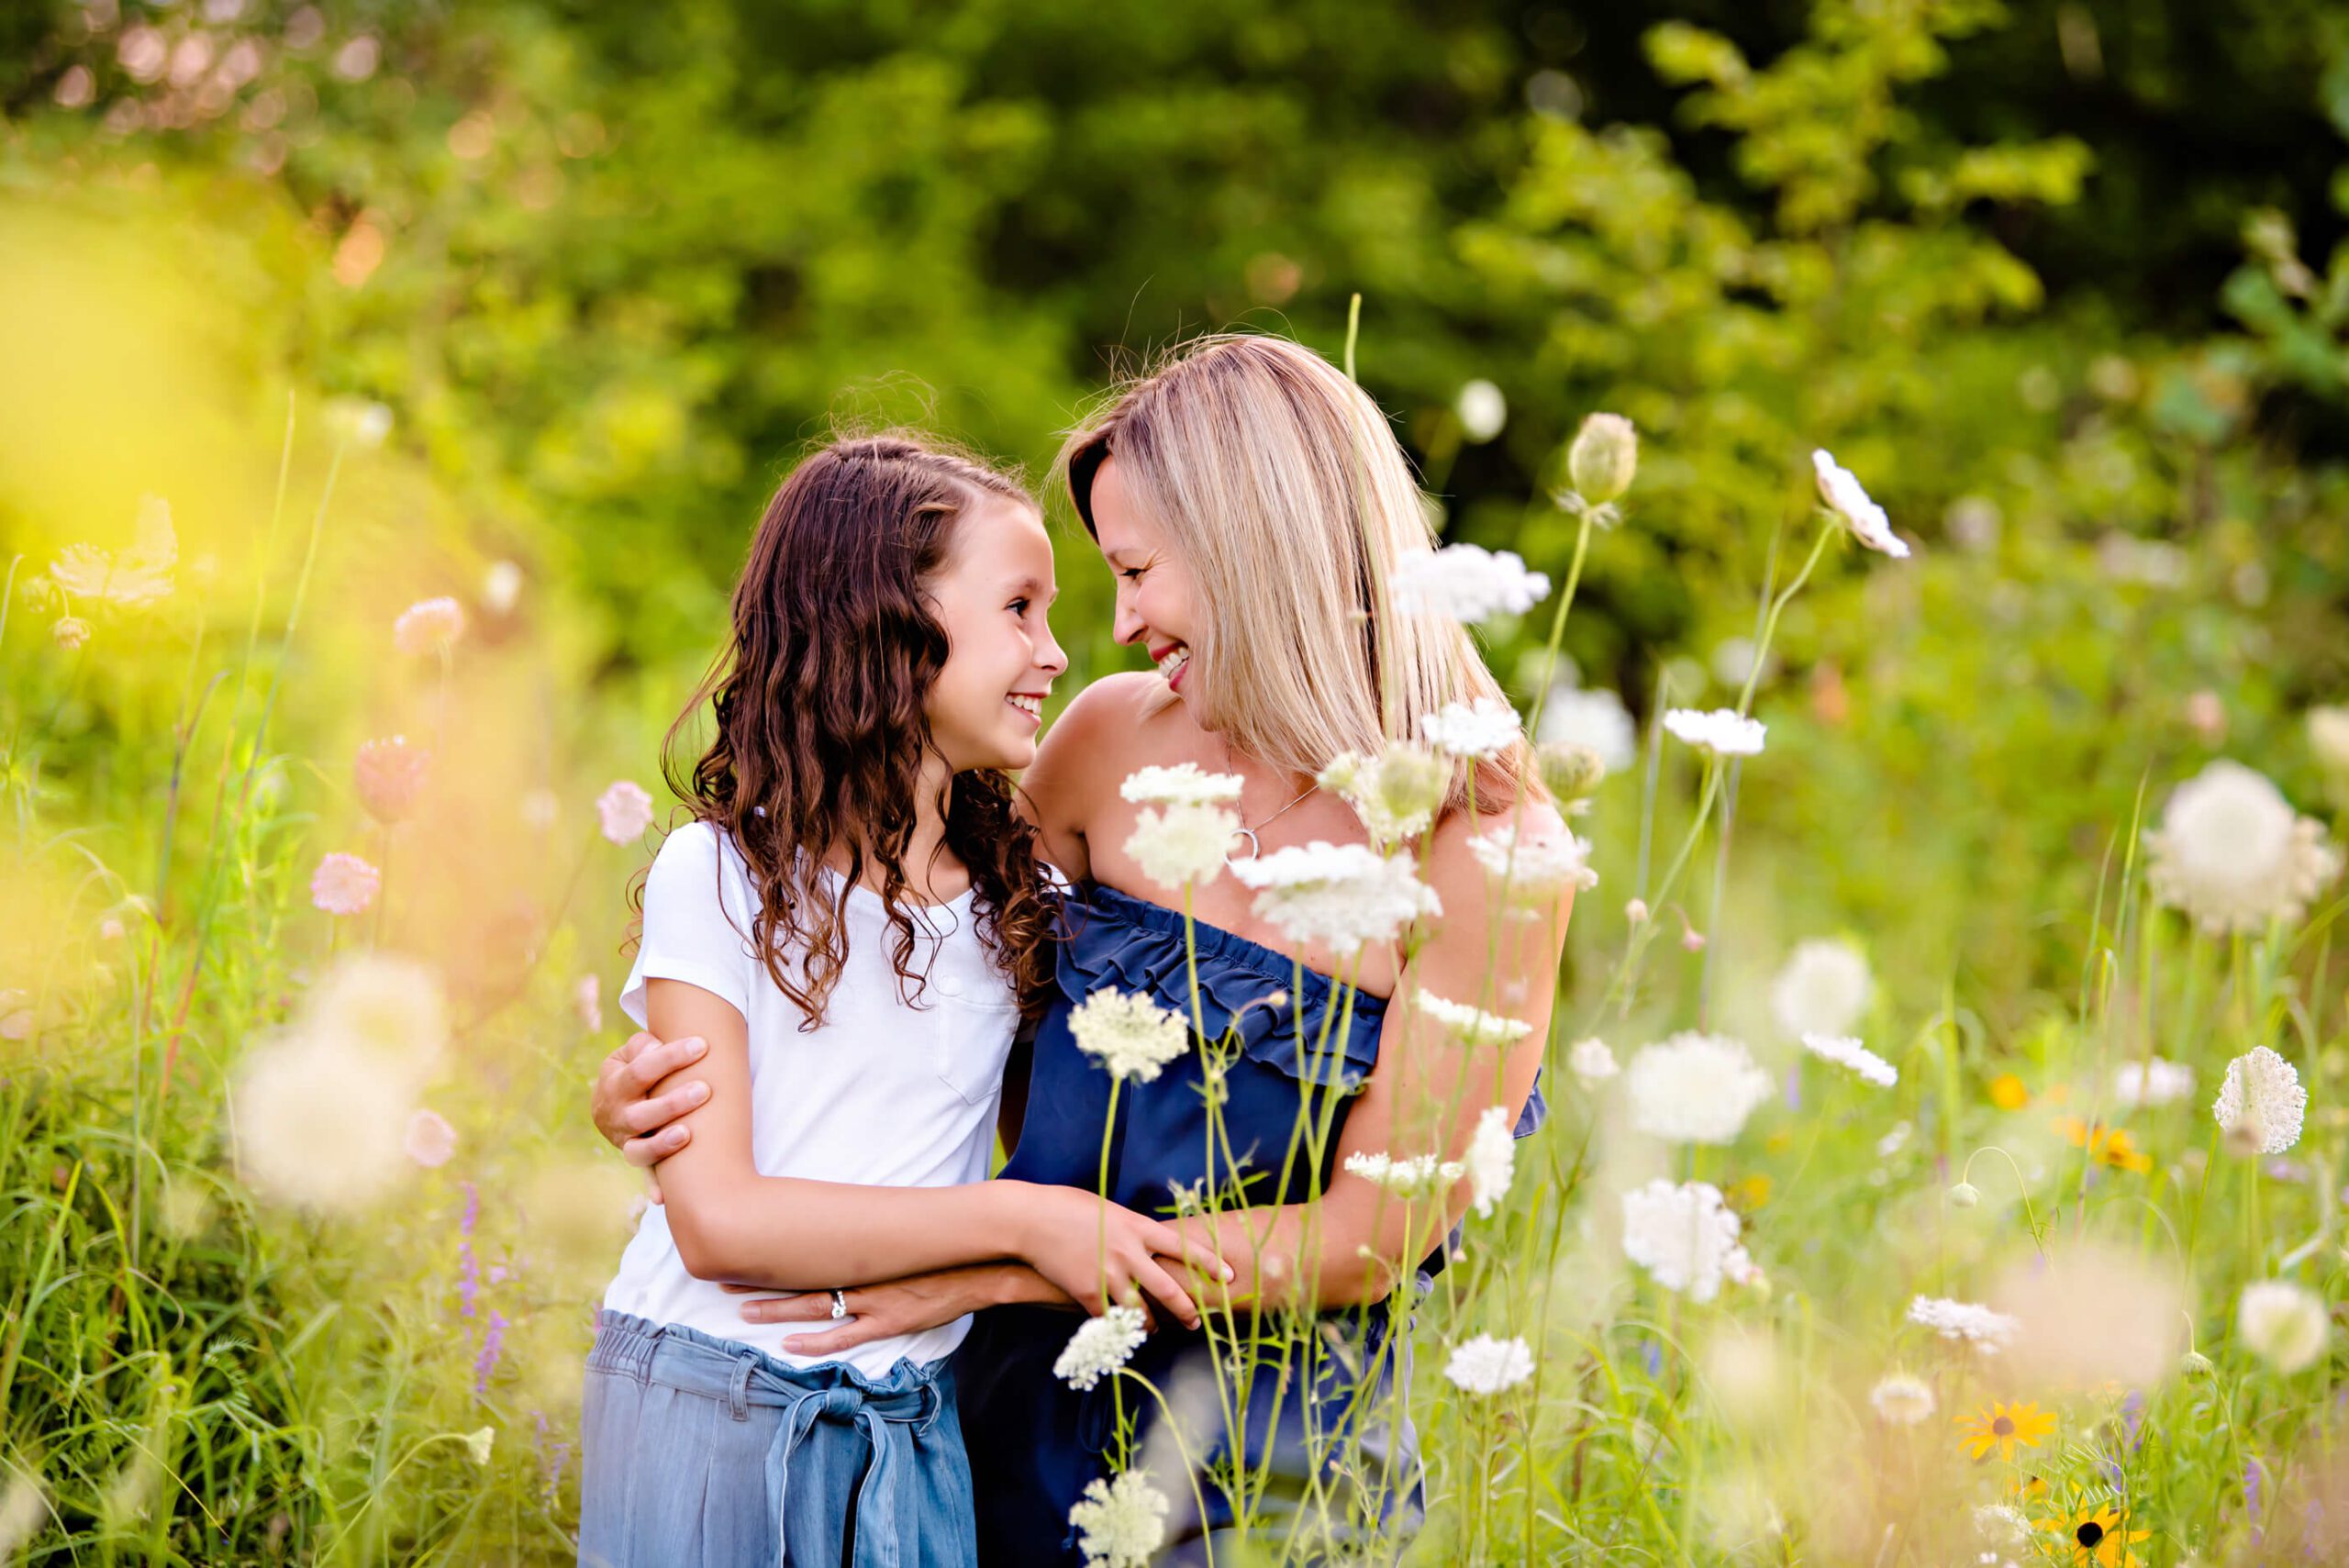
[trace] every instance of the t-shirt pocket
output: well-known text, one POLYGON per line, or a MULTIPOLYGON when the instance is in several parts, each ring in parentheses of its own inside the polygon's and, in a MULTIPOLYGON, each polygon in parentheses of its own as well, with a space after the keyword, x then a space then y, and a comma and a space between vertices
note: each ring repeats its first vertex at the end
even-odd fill
POLYGON ((980 999, 955 995, 940 995, 935 1002, 942 1027, 935 1031, 939 1075, 971 1105, 984 1104, 999 1092, 1004 1070, 1020 1017, 1017 1000, 980 999))

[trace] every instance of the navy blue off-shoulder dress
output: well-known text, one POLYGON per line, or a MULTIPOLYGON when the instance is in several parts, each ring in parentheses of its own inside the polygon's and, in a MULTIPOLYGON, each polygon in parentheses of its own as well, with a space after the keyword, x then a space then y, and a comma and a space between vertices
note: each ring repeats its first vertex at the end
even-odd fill
MULTIPOLYGON (((1302 1202, 1327 1185, 1345 1106, 1334 1106, 1326 1154, 1317 1173, 1301 1155, 1282 1172, 1302 1100, 1319 1120, 1325 1095, 1355 1095, 1376 1063, 1386 1001, 1356 992, 1344 1019, 1345 989, 1286 955, 1217 927, 1195 924, 1200 1025, 1210 1041, 1234 1031, 1238 1050, 1227 1076, 1215 1180, 1242 1180, 1248 1206, 1302 1202)), ((1116 1422, 1111 1379, 1079 1393, 1051 1371, 1079 1320, 1063 1311, 1009 1306, 983 1312, 955 1359, 985 1568, 1081 1562, 1069 1514, 1089 1481, 1108 1475, 1116 1422)), ((1241 1423, 1244 1459, 1270 1478, 1255 1509, 1259 1520, 1297 1510, 1319 1464, 1324 1482, 1311 1511, 1329 1515, 1341 1541, 1347 1521, 1376 1508, 1390 1540, 1407 1541, 1422 1516, 1417 1438, 1408 1415, 1390 1424, 1395 1378, 1409 1381, 1407 1346, 1384 1353, 1391 1329, 1387 1303, 1326 1313, 1309 1387, 1300 1351, 1292 1351, 1286 1380, 1269 1364, 1256 1372, 1241 1423)), ((1098 1190, 1110 1095, 1108 1073, 1074 1045, 1068 1016, 1095 989, 1139 992, 1189 1018, 1192 1006, 1181 913, 1096 883, 1069 894, 1055 996, 1035 1040, 1022 1134, 1002 1176, 1098 1190)), ((1208 1178, 1208 1117, 1197 1049, 1148 1081, 1123 1084, 1109 1140, 1108 1195, 1138 1212, 1172 1216, 1173 1192, 1208 1178)), ((1206 1336, 1168 1324, 1153 1333, 1128 1364, 1205 1427, 1186 1433, 1194 1461, 1230 1453, 1232 1436, 1218 1401, 1184 1398, 1213 1372, 1206 1336)), ((1212 1462, 1198 1478, 1207 1514, 1186 1487, 1173 1487, 1167 1562, 1203 1562, 1198 1537, 1230 1526, 1232 1507, 1212 1481, 1212 1462)), ((1129 1385, 1122 1397, 1137 1419, 1136 1454, 1161 1414, 1154 1400, 1129 1385)), ((1520 1138, 1537 1129, 1546 1109, 1537 1085, 1515 1128, 1520 1138)), ((1443 1262, 1441 1251, 1421 1267, 1420 1291, 1443 1262)))

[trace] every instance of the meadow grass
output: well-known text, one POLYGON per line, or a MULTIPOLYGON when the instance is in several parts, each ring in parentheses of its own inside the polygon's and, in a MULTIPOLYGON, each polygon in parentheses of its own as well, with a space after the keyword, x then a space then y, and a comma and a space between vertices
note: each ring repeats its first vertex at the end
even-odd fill
MULTIPOLYGON (((2337 882, 2298 917, 2214 937, 2155 897, 2144 838, 2177 780, 2147 779, 2136 817, 2106 826, 2091 906, 2062 913, 2081 968, 2061 992, 1983 996, 1961 962, 1904 971, 1913 954, 1780 892, 1836 842, 1740 838, 1739 794, 1805 788, 1800 745, 1742 758, 1702 757, 1651 728, 1639 767, 1598 787, 1586 817, 1600 883, 1582 895, 1543 1073, 1553 1115, 1416 1313, 1408 1410, 1421 1435, 1429 1518, 1408 1562, 2123 1562, 2078 1545, 2085 1518, 2147 1563, 2337 1559, 2349 1530, 2331 1319, 2340 1296, 2343 1038, 2337 882), (1727 1143, 1647 1137, 1625 1076, 1585 1077, 1574 1047, 1598 1037, 1620 1058, 1689 1026, 1747 1040, 1774 1087, 1727 1143), (1756 1271, 1703 1294, 1668 1288, 1624 1255, 1624 1195, 1657 1179, 1718 1190, 1756 1271), (1898 1071, 1882 1088, 1798 1047, 1769 997, 1783 958, 1805 937, 1842 939, 1874 972, 1849 1028, 1898 1071), (2230 1146, 2210 1109, 2230 1061, 2262 1045, 2281 1052, 2310 1092, 2306 1133, 2273 1157, 2230 1146), (2305 1365, 2237 1315, 2247 1284, 2293 1280, 2324 1302, 2325 1344, 2305 1365), (1485 1395, 1446 1378, 1449 1352, 1477 1333, 1527 1343, 1531 1377, 1485 1395), (1994 1354, 1911 1318, 1919 1296, 1988 1304, 2016 1319, 1994 1354), (2161 1104, 2121 1104, 2119 1070, 2157 1057, 2192 1072, 2192 1090, 2161 1104), (2043 1436, 2002 1445, 1991 1408, 2024 1403, 2051 1419, 2043 1436), (1895 1373, 1931 1390, 1931 1413, 1878 1395, 1895 1373), (1988 1456, 1960 1448, 1979 1411, 1988 1456)), ((606 776, 523 767, 511 740, 537 701, 589 705, 595 691, 534 688, 510 667, 536 629, 474 603, 464 636, 418 658, 397 654, 384 617, 317 594, 337 488, 367 484, 368 458, 344 439, 305 462, 290 428, 250 597, 179 588, 156 603, 72 605, 26 591, 50 562, 14 561, 0 625, 6 740, 6 996, 0 999, 0 1391, 7 1415, 0 1540, 24 1562, 526 1562, 566 1559, 576 1509, 575 1400, 596 1299, 627 1230, 633 1183, 586 1125, 585 1084, 618 1030, 600 1016, 642 836, 589 828, 606 776), (275 1129, 241 1125, 261 1061, 322 1032, 409 1044, 440 1034, 383 1100, 275 1129), (364 1120, 429 1107, 456 1130, 445 1163, 398 1158, 323 1198, 255 1178, 271 1140, 320 1160, 377 1137, 364 1120), (373 819, 351 737, 404 723, 433 758, 420 794, 373 819), (336 997, 332 983, 395 952, 420 957, 440 1022, 336 997), (361 851, 384 875, 368 909, 337 917, 313 902, 312 870, 329 849, 361 851), (64 648, 50 622, 78 611, 87 639, 64 648)), ((1757 657, 1734 705, 1770 717, 1793 695, 1762 678, 1779 617, 1841 533, 1809 521, 1818 547, 1756 606, 1757 657)), ((1909 891, 1929 930, 1980 920, 1961 877, 1943 874, 1909 891)), ((1241 1551, 1292 1562, 1341 1537, 1350 1501, 1334 1486, 1312 1529, 1241 1551)), ((1321 1339, 1297 1318, 1258 1327, 1259 1347, 1311 1365, 1321 1339)), ((1548 632, 1553 657, 1591 533, 1586 517, 1548 632)), ((1325 1113, 1292 1151, 1318 1160, 1332 1134, 1325 1113)), ((1120 1390, 1130 1414, 1168 1391, 1120 1390)))

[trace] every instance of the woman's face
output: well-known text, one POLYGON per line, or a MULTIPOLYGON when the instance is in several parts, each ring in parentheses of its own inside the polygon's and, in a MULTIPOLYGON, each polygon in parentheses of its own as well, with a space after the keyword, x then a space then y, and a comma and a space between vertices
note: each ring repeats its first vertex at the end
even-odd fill
POLYGON ((1095 473, 1090 499, 1097 543, 1116 580, 1115 637, 1119 643, 1140 644, 1197 720, 1199 712, 1190 669, 1190 635, 1193 625, 1194 584, 1186 566, 1174 553, 1157 522, 1135 506, 1124 484, 1119 462, 1112 455, 1095 473))
POLYGON ((1038 514, 1030 506, 990 494, 965 509, 954 524, 946 559, 922 587, 951 642, 949 658, 926 694, 925 712, 933 742, 953 772, 983 768, 1022 770, 1033 762, 1043 700, 1067 662, 1048 625, 1047 609, 1056 594, 1051 542, 1038 514))

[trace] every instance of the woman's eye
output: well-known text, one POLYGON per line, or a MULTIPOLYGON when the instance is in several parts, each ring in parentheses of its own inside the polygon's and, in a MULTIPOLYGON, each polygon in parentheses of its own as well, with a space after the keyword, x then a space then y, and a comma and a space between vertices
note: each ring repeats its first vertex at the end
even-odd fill
POLYGON ((1031 603, 1030 599, 1022 598, 1012 601, 1008 606, 1022 617, 1027 614, 1031 603))
POLYGON ((1120 576, 1130 580, 1139 578, 1142 573, 1142 567, 1123 569, 1119 573, 1120 576))

